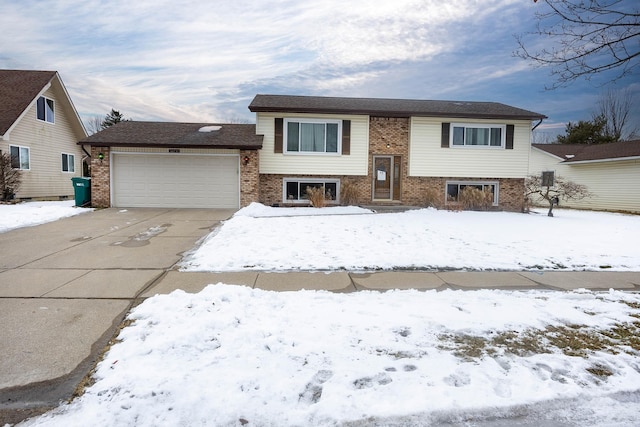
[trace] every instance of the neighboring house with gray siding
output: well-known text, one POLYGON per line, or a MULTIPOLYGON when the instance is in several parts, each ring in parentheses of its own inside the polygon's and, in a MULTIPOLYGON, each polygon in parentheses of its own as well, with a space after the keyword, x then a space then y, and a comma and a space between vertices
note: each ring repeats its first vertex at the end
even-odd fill
POLYGON ((74 192, 71 177, 83 175, 83 157, 87 155, 77 143, 86 136, 86 132, 58 72, 51 71, 0 70, 0 151, 12 155, 12 167, 21 170, 22 184, 14 196, 18 199, 60 199, 73 198, 74 192))
POLYGON ((593 196, 582 200, 565 202, 564 205, 574 208, 616 211, 624 211, 640 213, 640 140, 595 145, 581 144, 533 144, 531 149, 530 174, 538 175, 547 170, 575 182, 587 186, 593 196))

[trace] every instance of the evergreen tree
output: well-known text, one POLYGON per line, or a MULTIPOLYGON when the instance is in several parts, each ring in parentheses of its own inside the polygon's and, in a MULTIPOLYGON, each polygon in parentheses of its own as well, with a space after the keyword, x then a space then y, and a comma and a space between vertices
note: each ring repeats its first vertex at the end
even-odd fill
POLYGON ((565 135, 558 136, 558 142, 564 144, 598 144, 614 142, 617 140, 615 136, 607 134, 607 120, 604 116, 600 115, 589 121, 580 120, 577 124, 569 122, 566 127, 565 135))
POLYGON ((102 121, 101 126, 102 129, 112 126, 122 121, 126 121, 126 120, 122 114, 118 111, 111 108, 111 112, 107 114, 104 120, 102 121))

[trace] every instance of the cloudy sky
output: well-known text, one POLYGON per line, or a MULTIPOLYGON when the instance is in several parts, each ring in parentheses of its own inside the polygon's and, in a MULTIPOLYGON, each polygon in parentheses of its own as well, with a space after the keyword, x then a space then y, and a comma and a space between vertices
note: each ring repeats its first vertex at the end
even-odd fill
MULTIPOLYGON (((552 134, 564 131, 567 120, 589 119, 608 75, 590 82, 580 81, 567 88, 550 91, 543 89, 553 83, 548 70, 536 68, 511 54, 518 48, 514 35, 535 29, 534 13, 545 5, 528 0, 348 0, 325 0, 305 2, 298 0, 108 0, 0 0, 0 69, 58 70, 82 119, 86 121, 93 116, 103 117, 113 108, 135 120, 199 122, 254 121, 247 107, 256 93, 339 96, 403 98, 500 102, 548 115, 540 130, 552 134)), ((640 100, 640 83, 637 75, 620 80, 613 89, 628 88, 640 100)), ((640 105, 635 105, 633 119, 640 128, 640 105)), ((531 39, 532 46, 544 44, 545 40, 531 39)))

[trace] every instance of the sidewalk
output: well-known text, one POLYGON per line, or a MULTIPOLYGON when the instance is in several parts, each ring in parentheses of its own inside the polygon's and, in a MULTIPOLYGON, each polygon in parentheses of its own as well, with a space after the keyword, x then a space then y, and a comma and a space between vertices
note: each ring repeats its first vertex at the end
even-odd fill
POLYGON ((480 289, 508 289, 515 290, 538 289, 566 291, 583 288, 598 291, 613 289, 631 291, 640 291, 640 272, 566 272, 544 271, 537 272, 451 271, 436 272, 420 271, 390 271, 366 273, 351 272, 233 272, 217 273, 195 272, 182 272, 173 270, 168 272, 149 288, 142 293, 141 297, 146 298, 159 294, 166 294, 178 289, 193 293, 199 292, 208 284, 222 283, 247 286, 257 289, 275 291, 324 290, 335 292, 349 292, 369 290, 382 291, 397 289, 438 290, 449 289, 469 290, 480 289))
POLYGON ((191 249, 221 221, 231 216, 233 210, 179 209, 105 209, 34 227, 23 228, 0 234, 0 320, 3 326, 0 330, 0 424, 16 422, 71 397, 74 390, 95 364, 131 307, 146 298, 175 291, 198 292, 208 284, 223 283, 274 291, 325 290, 334 292, 383 291, 394 289, 441 290, 508 289, 572 290, 576 289, 640 291, 640 272, 532 272, 386 271, 366 273, 360 272, 262 272, 212 273, 179 272, 176 267, 184 252, 191 249))

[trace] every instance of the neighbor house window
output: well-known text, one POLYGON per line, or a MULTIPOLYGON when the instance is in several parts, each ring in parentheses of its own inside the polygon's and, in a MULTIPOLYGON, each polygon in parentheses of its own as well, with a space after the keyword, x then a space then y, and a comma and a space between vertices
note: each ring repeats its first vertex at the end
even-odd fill
POLYGON ((16 146, 10 146, 11 167, 15 169, 28 170, 30 169, 30 151, 28 147, 16 146))
POLYGON ((505 125, 462 124, 452 123, 451 142, 451 146, 456 147, 466 147, 470 146, 485 147, 504 147, 505 143, 505 125))
POLYGON ((314 179, 300 179, 293 178, 289 179, 285 179, 283 185, 284 197, 284 201, 289 203, 308 202, 307 187, 320 188, 324 188, 324 191, 326 199, 334 201, 338 200, 339 180, 314 179))
POLYGON ((63 153, 62 156, 62 171, 65 172, 75 172, 75 156, 72 154, 67 154, 63 153))
POLYGON ((54 100, 40 96, 37 101, 37 119, 51 123, 54 123, 54 100))
POLYGON ((480 190, 485 191, 490 191, 493 195, 493 205, 496 206, 498 205, 498 182, 483 182, 453 181, 448 181, 446 185, 447 197, 447 202, 458 202, 463 189, 467 187, 474 187, 480 190))
POLYGON ((286 141, 285 145, 287 153, 338 153, 340 144, 340 128, 341 124, 340 120, 330 121, 290 119, 285 119, 285 131, 286 141))

